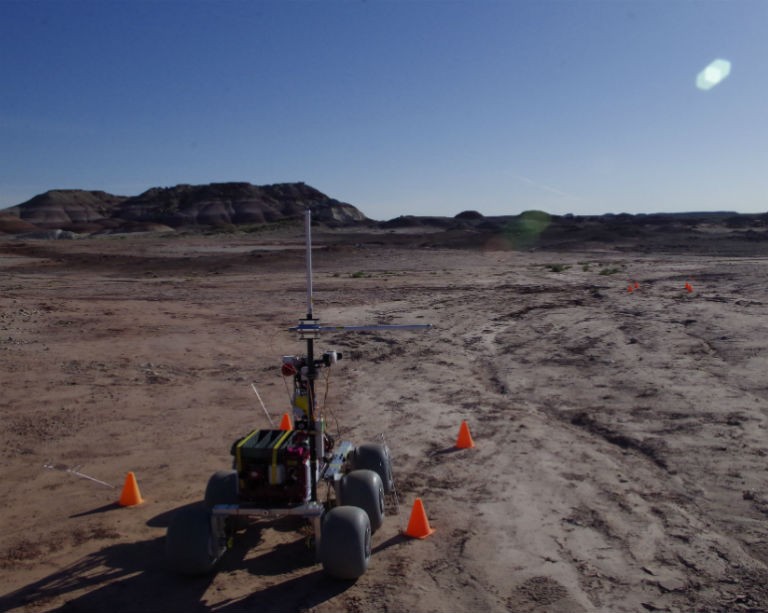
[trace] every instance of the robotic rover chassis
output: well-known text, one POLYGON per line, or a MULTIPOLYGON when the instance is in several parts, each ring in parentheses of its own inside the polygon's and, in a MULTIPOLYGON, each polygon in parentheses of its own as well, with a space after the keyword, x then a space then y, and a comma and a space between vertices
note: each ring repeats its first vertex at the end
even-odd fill
POLYGON ((311 212, 306 210, 307 315, 294 329, 306 343, 306 356, 283 356, 282 374, 293 378, 292 405, 296 417, 294 430, 259 429, 251 432, 232 444, 233 468, 216 472, 210 477, 205 492, 204 505, 184 508, 174 515, 167 530, 166 551, 171 568, 183 574, 205 574, 212 571, 231 546, 241 518, 272 518, 284 516, 299 516, 308 520, 312 528, 317 558, 326 573, 340 579, 356 579, 367 571, 371 555, 371 535, 383 524, 387 495, 397 509, 397 499, 389 449, 384 441, 356 446, 347 440, 338 444, 325 432, 325 420, 317 414, 315 382, 321 370, 330 368, 343 356, 330 350, 315 359, 314 342, 323 331, 408 330, 427 330, 431 325, 322 326, 312 315, 311 212), (323 482, 327 485, 325 500, 319 500, 318 489, 323 482))

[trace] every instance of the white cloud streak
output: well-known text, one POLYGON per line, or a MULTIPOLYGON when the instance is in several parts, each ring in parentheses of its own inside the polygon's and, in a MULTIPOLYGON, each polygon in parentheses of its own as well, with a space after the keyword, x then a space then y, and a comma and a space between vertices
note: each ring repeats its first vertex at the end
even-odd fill
POLYGON ((520 180, 540 190, 548 192, 564 198, 576 199, 580 199, 580 196, 568 193, 546 184, 535 181, 523 175, 515 174, 514 176, 520 180))

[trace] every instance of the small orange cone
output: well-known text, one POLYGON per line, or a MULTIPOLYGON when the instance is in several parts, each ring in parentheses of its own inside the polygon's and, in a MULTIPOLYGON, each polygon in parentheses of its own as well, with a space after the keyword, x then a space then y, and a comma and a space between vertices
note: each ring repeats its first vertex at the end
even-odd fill
POLYGON ((284 413, 279 427, 280 430, 288 431, 293 430, 293 427, 289 413, 284 413))
POLYGON ((628 293, 632 293, 634 290, 633 286, 630 284, 629 286, 628 284, 627 291, 628 293))
POLYGON ((423 504, 420 498, 416 498, 412 510, 407 528, 402 534, 415 538, 423 539, 435 532, 430 526, 423 504))
POLYGON ((121 506, 132 506, 140 504, 144 502, 141 496, 135 476, 133 472, 129 472, 126 477, 125 483, 118 504, 121 506))
POLYGON ((475 446, 468 427, 466 420, 463 420, 460 427, 459 432, 455 446, 456 448, 461 449, 473 448, 475 446))
POLYGON ((690 293, 693 292, 693 288, 691 284, 688 282, 685 283, 685 288, 689 294, 690 293))
POLYGON ((638 282, 636 280, 634 283, 634 289, 639 289, 639 287, 640 287, 638 282))

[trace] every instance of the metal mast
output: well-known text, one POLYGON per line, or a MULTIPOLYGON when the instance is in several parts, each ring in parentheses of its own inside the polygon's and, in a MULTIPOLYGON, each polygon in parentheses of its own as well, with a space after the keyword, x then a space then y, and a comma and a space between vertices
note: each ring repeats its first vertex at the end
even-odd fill
POLYGON ((307 400, 308 408, 307 412, 309 433, 311 474, 311 502, 317 502, 317 474, 318 456, 317 441, 318 435, 317 428, 322 428, 322 424, 316 421, 315 381, 318 367, 314 358, 314 339, 319 338, 321 331, 408 331, 427 330, 431 328, 431 324, 401 324, 333 325, 322 326, 313 314, 312 255, 311 222, 311 210, 307 208, 305 216, 306 265, 307 293, 307 313, 306 318, 300 320, 299 325, 289 330, 299 332, 299 337, 307 342, 306 372, 308 396, 307 400))
MULTIPOLYGON (((302 335, 306 338, 307 348, 308 423, 310 434, 309 440, 310 446, 310 469, 311 491, 311 502, 317 502, 317 446, 315 432, 316 425, 315 410, 315 386, 316 368, 314 360, 314 342, 315 334, 302 335)), ((313 314, 312 258, 311 223, 311 211, 308 207, 305 214, 306 273, 307 283, 307 310, 306 323, 316 323, 313 314)))

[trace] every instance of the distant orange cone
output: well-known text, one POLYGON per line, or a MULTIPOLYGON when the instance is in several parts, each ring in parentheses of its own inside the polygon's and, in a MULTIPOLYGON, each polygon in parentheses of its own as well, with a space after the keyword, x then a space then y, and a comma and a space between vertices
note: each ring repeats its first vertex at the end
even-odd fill
POLYGON ((628 293, 632 293, 634 290, 634 288, 632 284, 628 285, 627 290, 628 293))
POLYGON ((423 539, 435 532, 430 526, 423 504, 420 498, 416 498, 412 510, 407 528, 403 534, 409 537, 423 539))
POLYGON ((636 280, 634 283, 634 289, 639 289, 639 287, 640 287, 638 282, 636 280))
POLYGON ((688 282, 686 282, 684 286, 688 293, 689 293, 693 292, 693 288, 691 284, 688 282))
POLYGON ((460 427, 455 447, 461 449, 473 448, 475 446, 468 427, 466 420, 463 420, 460 427))
POLYGON ((289 413, 284 413, 279 427, 280 430, 293 430, 293 427, 289 413))
POLYGON ((144 501, 141 496, 135 476, 133 472, 129 472, 126 477, 125 483, 118 504, 121 506, 134 506, 143 503, 144 501))

